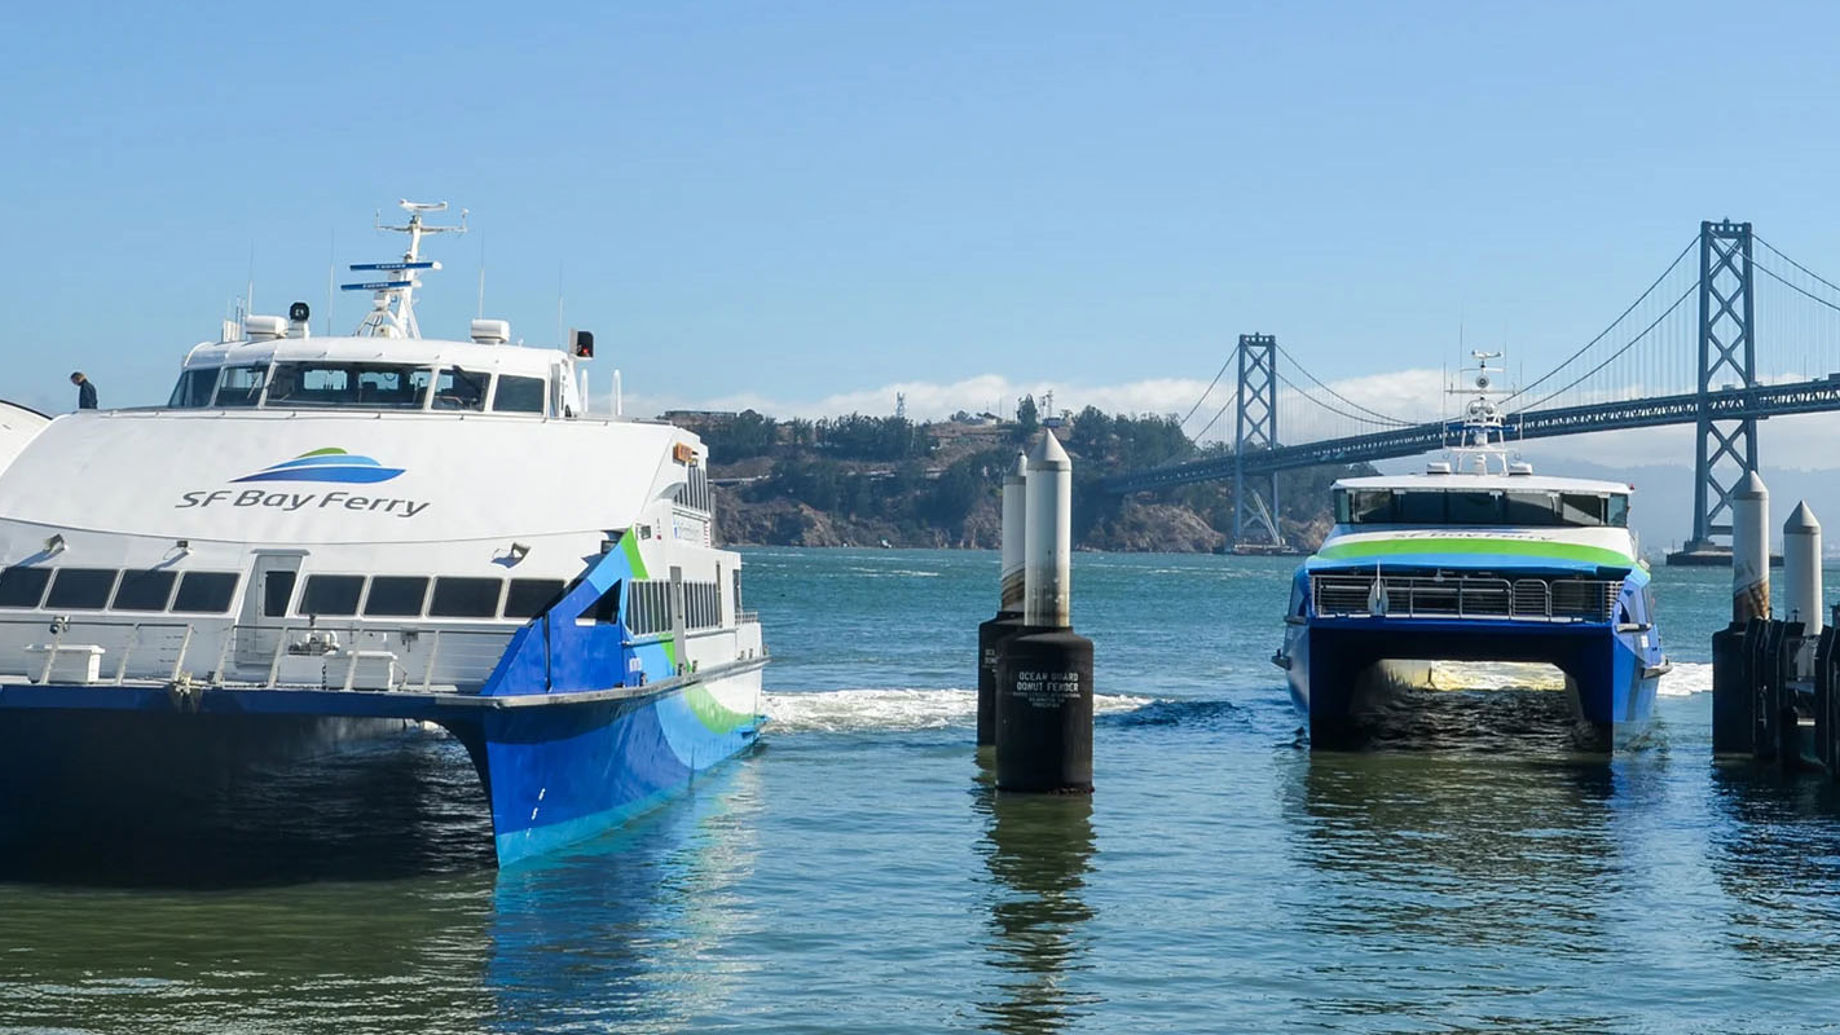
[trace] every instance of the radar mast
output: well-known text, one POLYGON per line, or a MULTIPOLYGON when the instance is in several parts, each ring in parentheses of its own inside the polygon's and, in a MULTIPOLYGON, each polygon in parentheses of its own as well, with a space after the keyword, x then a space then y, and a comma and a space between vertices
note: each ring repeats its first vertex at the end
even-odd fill
POLYGON ((440 262, 420 259, 420 247, 424 234, 465 233, 468 211, 462 208, 458 225, 428 225, 423 220, 424 213, 447 211, 448 202, 424 203, 402 199, 397 204, 409 214, 407 224, 399 226, 384 226, 378 214, 376 230, 409 234, 409 245, 400 261, 353 264, 348 267, 353 272, 371 272, 387 274, 385 279, 340 285, 342 291, 373 291, 372 309, 361 322, 355 333, 358 337, 421 338, 413 307, 413 292, 420 284, 418 271, 442 269, 440 262))

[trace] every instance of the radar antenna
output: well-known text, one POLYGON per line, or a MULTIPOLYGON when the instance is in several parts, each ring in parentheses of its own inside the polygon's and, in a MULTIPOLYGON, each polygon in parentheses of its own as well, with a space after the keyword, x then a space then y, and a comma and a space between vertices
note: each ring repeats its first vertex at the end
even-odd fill
POLYGON ((1498 461, 1502 475, 1509 472, 1509 457, 1505 442, 1506 421, 1498 400, 1512 394, 1505 386, 1496 383, 1504 372, 1500 365, 1491 368, 1489 361, 1501 358, 1503 353, 1473 350, 1469 353, 1476 366, 1462 368, 1461 374, 1467 375, 1471 386, 1447 388, 1448 394, 1470 396, 1463 410, 1455 442, 1447 442, 1447 449, 1452 455, 1454 470, 1491 474, 1491 461, 1498 461))
POLYGON ((424 203, 401 199, 397 205, 410 214, 407 223, 399 226, 384 225, 378 213, 374 227, 379 231, 409 234, 409 244, 401 261, 351 264, 349 270, 387 274, 385 279, 339 285, 342 291, 373 291, 372 308, 359 325, 355 335, 395 338, 419 338, 420 334, 413 307, 413 292, 420 284, 418 271, 442 269, 440 262, 420 259, 420 248, 424 234, 466 233, 468 210, 461 209, 459 225, 428 225, 423 220, 424 213, 447 211, 447 202, 424 203))

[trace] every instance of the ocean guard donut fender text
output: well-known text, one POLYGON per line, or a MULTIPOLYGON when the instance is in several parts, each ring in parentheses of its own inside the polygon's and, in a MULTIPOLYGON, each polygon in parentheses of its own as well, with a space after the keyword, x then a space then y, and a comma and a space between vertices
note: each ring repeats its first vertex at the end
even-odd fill
POLYGON ((431 506, 429 502, 387 497, 368 496, 336 490, 319 493, 304 493, 269 491, 261 489, 239 490, 197 490, 184 493, 174 509, 204 508, 216 506, 241 507, 260 507, 290 512, 305 510, 327 510, 362 511, 391 514, 401 518, 414 518, 431 506))

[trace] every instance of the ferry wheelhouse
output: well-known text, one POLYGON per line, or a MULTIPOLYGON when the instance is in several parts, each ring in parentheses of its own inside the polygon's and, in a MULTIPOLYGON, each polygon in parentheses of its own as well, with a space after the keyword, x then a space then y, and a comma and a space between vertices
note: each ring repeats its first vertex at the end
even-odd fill
POLYGON ((1527 463, 1512 461, 1502 441, 1503 419, 1491 394, 1484 355, 1476 391, 1449 460, 1431 463, 1423 473, 1343 479, 1333 485, 1335 524, 1318 551, 1301 565, 1294 577, 1284 643, 1272 660, 1286 670, 1293 703, 1309 720, 1313 742, 1332 743, 1347 738, 1377 699, 1423 678, 1430 662, 1485 661, 1550 664, 1563 673, 1583 741, 1590 747, 1625 741, 1649 723, 1659 678, 1667 669, 1654 619, 1648 569, 1627 522, 1632 486, 1618 482, 1537 476, 1527 463))
POLYGON ((123 801, 125 789, 179 771, 195 784, 248 779, 258 766, 411 721, 440 725, 465 745, 488 791, 501 863, 600 831, 684 786, 693 774, 745 749, 757 736, 763 647, 758 619, 743 608, 740 556, 715 546, 706 450, 697 436, 669 425, 593 410, 585 382, 593 338, 576 332, 567 350, 514 345, 505 321, 473 320, 468 341, 422 339, 412 306, 419 275, 440 266, 419 256, 424 235, 455 228, 425 225, 424 216, 445 206, 409 203, 403 260, 352 267, 377 279, 346 286, 372 293, 373 307, 353 336, 312 337, 304 303, 284 317, 249 316, 188 354, 167 406, 67 414, 38 429, 0 474, 0 835, 30 837, 46 817, 123 801))

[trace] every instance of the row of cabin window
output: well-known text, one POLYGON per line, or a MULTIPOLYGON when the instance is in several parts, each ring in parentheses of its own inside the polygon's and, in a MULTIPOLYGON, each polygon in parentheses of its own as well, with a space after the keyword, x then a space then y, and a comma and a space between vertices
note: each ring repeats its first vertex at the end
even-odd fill
POLYGON ((701 465, 694 465, 688 468, 686 483, 678 488, 674 500, 680 506, 705 512, 713 512, 713 503, 707 471, 701 465))
MULTIPOLYGON (((558 579, 504 579, 473 577, 373 576, 314 574, 307 577, 293 614, 314 617, 406 617, 481 618, 531 618, 550 608, 562 595, 566 584, 558 579)), ((287 605, 293 591, 294 572, 271 572, 264 587, 264 614, 275 618, 287 614, 287 605)))
POLYGON ((543 377, 496 375, 455 367, 437 369, 400 364, 306 361, 183 371, 167 405, 174 408, 321 407, 459 411, 485 411, 489 398, 492 412, 545 414, 548 382, 543 377))
POLYGON ((152 613, 169 611, 196 614, 222 614, 229 611, 240 577, 237 573, 224 572, 116 569, 9 567, 0 572, 0 608, 63 610, 105 610, 152 613))
MULTIPOLYGON (((565 587, 559 579, 511 579, 507 590, 505 580, 490 578, 430 578, 423 576, 376 576, 365 594, 365 576, 309 575, 296 614, 330 616, 400 617, 452 617, 489 618, 501 615, 507 618, 529 618, 541 613, 559 599, 565 587)), ((195 571, 12 567, 0 571, 0 608, 155 613, 224 614, 230 609, 240 577, 237 573, 195 571)), ((269 572, 263 588, 263 615, 276 618, 287 614, 295 579, 294 572, 269 572)))
POLYGON ((684 582, 686 623, 689 628, 696 629, 715 627, 721 625, 720 602, 720 586, 714 582, 684 582))
MULTIPOLYGON (((673 623, 670 595, 671 583, 666 580, 636 580, 629 584, 627 595, 627 627, 636 636, 654 635, 672 631, 673 623)), ((684 582, 683 587, 686 629, 701 629, 721 626, 720 588, 717 582, 684 582)))
POLYGON ((626 626, 634 636, 646 636, 669 632, 673 626, 670 598, 670 582, 665 580, 634 580, 628 585, 627 596, 626 626))
POLYGON ((1553 491, 1338 489, 1333 496, 1337 522, 1345 524, 1483 525, 1590 527, 1626 527, 1628 496, 1553 491))

